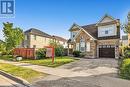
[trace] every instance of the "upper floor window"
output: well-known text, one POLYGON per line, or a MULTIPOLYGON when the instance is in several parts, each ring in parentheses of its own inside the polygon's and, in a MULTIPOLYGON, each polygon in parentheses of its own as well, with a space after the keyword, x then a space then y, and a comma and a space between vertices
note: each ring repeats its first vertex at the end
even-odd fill
POLYGON ((36 48, 36 45, 33 45, 33 48, 36 48))
POLYGON ((25 35, 25 40, 27 40, 27 35, 25 35))
POLYGON ((29 39, 29 35, 25 35, 25 40, 28 40, 29 39))
POLYGON ((34 40, 36 40, 36 35, 33 35, 34 40))
POLYGON ((108 34, 108 30, 107 31, 106 29, 105 34, 108 34))

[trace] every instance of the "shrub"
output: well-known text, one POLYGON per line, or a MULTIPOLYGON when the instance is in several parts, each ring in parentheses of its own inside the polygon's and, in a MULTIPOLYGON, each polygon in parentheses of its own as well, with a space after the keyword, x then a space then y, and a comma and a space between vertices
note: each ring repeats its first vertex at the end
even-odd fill
POLYGON ((64 54, 64 47, 58 42, 56 42, 53 40, 50 41, 50 46, 53 46, 55 49, 55 56, 63 56, 64 54))
POLYGON ((80 53, 80 57, 85 57, 86 54, 84 53, 80 53))
POLYGON ((130 50, 125 50, 124 54, 124 58, 130 58, 130 50))
POLYGON ((79 51, 73 51, 73 56, 76 57, 80 57, 80 53, 82 52, 79 51))
POLYGON ((124 59, 121 64, 120 67, 120 73, 119 73, 121 77, 121 78, 126 79, 130 79, 130 59, 124 59))
POLYGON ((46 57, 46 49, 45 48, 41 48, 42 49, 38 49, 36 52, 36 57, 37 59, 41 59, 46 57))
POLYGON ((64 54, 64 49, 62 45, 60 45, 56 47, 55 50, 55 56, 63 56, 64 54))

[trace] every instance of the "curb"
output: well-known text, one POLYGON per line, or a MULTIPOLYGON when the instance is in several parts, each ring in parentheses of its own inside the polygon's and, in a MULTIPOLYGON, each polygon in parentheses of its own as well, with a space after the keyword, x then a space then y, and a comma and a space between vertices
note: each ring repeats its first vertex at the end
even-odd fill
POLYGON ((12 75, 0 70, 0 74, 12 80, 25 86, 26 87, 30 87, 31 84, 25 80, 23 79, 12 75))

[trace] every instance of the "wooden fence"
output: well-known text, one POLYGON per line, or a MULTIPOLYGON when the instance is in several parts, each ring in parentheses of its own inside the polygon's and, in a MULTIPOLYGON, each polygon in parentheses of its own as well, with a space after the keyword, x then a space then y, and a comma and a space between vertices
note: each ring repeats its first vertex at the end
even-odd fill
POLYGON ((24 58, 29 58, 27 59, 31 58, 29 59, 35 59, 35 49, 33 48, 15 48, 13 54, 18 56, 22 56, 24 58))

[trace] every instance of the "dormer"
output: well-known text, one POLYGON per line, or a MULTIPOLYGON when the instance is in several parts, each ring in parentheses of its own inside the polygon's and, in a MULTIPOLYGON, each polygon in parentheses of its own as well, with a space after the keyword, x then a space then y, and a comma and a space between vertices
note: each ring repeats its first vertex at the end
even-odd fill
POLYGON ((71 35, 70 39, 73 40, 73 39, 79 31, 80 30, 78 25, 74 23, 69 30, 70 32, 70 37, 71 35))
POLYGON ((96 24, 98 28, 98 36, 99 38, 102 37, 117 36, 118 32, 118 28, 117 30, 118 27, 116 26, 119 26, 119 20, 115 19, 112 17, 106 14, 100 21, 96 24))

